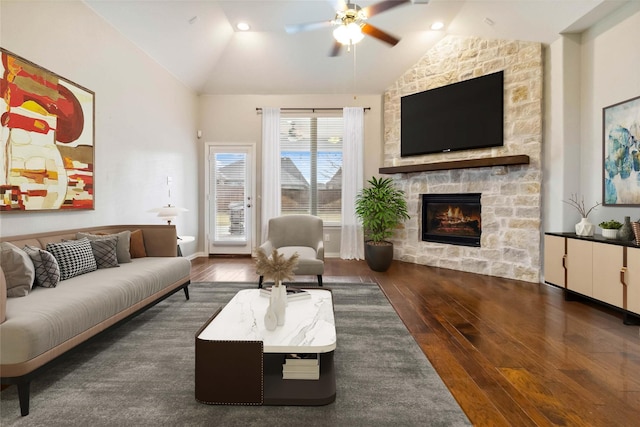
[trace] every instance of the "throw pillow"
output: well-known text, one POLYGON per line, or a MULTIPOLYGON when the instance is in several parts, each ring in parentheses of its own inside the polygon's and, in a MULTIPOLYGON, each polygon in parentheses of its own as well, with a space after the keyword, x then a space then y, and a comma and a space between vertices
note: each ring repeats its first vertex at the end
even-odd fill
POLYGON ((7 290, 7 286, 5 276, 0 264, 0 324, 6 320, 6 308, 7 296, 6 294, 7 290))
POLYGON ((118 238, 114 236, 112 237, 106 237, 102 239, 90 240, 92 250, 98 269, 106 268, 119 267, 116 252, 116 247, 118 238))
POLYGON ((55 257, 51 253, 39 248, 26 245, 23 249, 29 256, 31 259, 35 268, 35 284, 39 286, 50 288, 56 287, 60 279, 60 269, 55 257))
POLYGON ((90 242, 87 238, 76 240, 72 240, 59 243, 47 243, 46 250, 52 253, 59 265, 61 274, 60 280, 66 280, 70 278, 96 270, 97 266, 91 247, 90 242))
POLYGON ((142 258, 147 256, 145 247, 144 243, 144 239, 142 230, 138 229, 131 232, 130 247, 131 258, 142 258))
POLYGON ((75 238, 80 239, 85 237, 90 240, 94 240, 106 237, 117 236, 117 242, 116 251, 117 255, 118 263, 127 263, 131 262, 130 247, 130 240, 131 232, 128 230, 126 230, 121 232, 113 234, 101 233, 94 234, 82 232, 78 232, 75 238))
POLYGON ((16 246, 8 242, 2 242, 0 245, 0 263, 5 277, 8 297, 22 297, 28 295, 34 282, 35 276, 35 268, 29 256, 22 250, 16 246))

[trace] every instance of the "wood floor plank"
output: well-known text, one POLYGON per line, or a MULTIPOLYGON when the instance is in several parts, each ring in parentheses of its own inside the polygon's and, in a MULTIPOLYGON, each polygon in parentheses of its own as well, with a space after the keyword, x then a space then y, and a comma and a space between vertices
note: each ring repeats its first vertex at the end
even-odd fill
MULTIPOLYGON (((638 326, 624 326, 620 313, 587 300, 566 301, 561 289, 546 284, 535 284, 395 261, 387 272, 372 272, 363 261, 349 261, 330 258, 325 260, 325 282, 378 283, 407 328, 473 424, 477 426, 546 426, 550 425, 603 426, 637 426, 640 413, 640 343, 638 326)), ((249 258, 212 257, 192 260, 192 281, 257 281, 254 262, 249 258)))

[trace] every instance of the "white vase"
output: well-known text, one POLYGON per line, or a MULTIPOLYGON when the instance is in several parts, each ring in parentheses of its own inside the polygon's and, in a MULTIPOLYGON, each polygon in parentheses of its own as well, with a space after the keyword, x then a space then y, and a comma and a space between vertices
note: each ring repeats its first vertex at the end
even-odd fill
POLYGON ((271 304, 271 302, 267 308, 264 318, 265 329, 271 331, 275 330, 277 326, 277 317, 271 304))
POLYGON ((604 238, 611 239, 617 239, 618 235, 618 230, 616 229, 602 229, 602 234, 604 238))
POLYGON ((282 284, 278 286, 273 286, 271 291, 270 298, 270 304, 272 307, 277 319, 277 325, 280 326, 284 325, 285 322, 286 308, 287 303, 286 286, 282 284))
POLYGON ((588 218, 583 217, 580 222, 575 225, 575 231, 578 236, 589 237, 593 236, 595 229, 595 225, 589 222, 588 218))

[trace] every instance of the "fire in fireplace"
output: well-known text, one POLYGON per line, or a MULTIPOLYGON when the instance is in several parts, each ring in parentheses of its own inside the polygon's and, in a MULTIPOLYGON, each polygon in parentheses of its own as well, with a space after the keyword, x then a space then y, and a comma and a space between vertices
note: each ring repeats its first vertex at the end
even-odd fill
POLYGON ((422 241, 480 247, 480 241, 482 229, 481 225, 481 193, 458 193, 456 194, 422 194, 422 241))

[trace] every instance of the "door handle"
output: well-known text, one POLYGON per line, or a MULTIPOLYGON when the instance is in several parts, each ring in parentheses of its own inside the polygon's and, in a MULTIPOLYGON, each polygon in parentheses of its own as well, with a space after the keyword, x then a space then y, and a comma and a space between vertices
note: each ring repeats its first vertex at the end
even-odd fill
POLYGON ((625 281, 625 274, 627 270, 627 267, 622 267, 620 271, 620 283, 625 287, 627 287, 627 283, 625 281))

